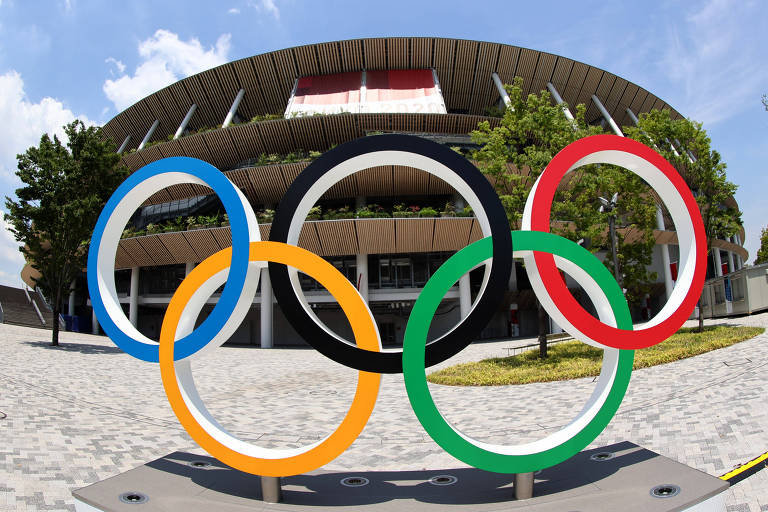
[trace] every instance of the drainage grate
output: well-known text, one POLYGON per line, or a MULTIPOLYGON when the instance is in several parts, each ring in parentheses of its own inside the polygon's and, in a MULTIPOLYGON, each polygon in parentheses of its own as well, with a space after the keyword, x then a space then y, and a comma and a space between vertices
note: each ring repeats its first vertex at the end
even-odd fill
POLYGON ((196 460, 188 463, 191 466, 197 468, 207 468, 211 466, 210 462, 200 460, 196 460))
POLYGON ((370 483, 369 479, 364 477, 356 476, 354 477, 348 477, 344 478, 339 482, 343 485, 347 487, 360 487, 368 485, 370 483))
POLYGON ((453 485, 459 480, 454 475, 445 475, 438 475, 433 477, 429 479, 429 483, 433 485, 442 486, 453 485))
POLYGON ((650 491, 651 496, 658 498, 667 498, 675 496, 679 494, 682 488, 674 484, 661 484, 663 485, 658 485, 652 488, 650 491))
POLYGON ((590 456, 590 459, 596 461, 604 461, 612 459, 615 457, 615 454, 611 452, 600 452, 590 456))
POLYGON ((119 495, 119 500, 124 503, 131 504, 145 504, 148 500, 148 496, 142 493, 130 491, 119 495))

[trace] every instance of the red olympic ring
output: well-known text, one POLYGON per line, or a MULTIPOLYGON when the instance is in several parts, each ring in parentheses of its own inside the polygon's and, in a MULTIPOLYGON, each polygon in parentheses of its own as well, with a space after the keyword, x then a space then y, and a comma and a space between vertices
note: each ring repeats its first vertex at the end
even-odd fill
MULTIPOLYGON (((605 346, 621 349, 641 349, 660 343, 676 332, 690 316, 700 297, 705 278, 707 265, 707 239, 698 205, 684 180, 672 165, 651 148, 631 139, 610 135, 598 135, 581 139, 569 145, 556 155, 540 176, 531 193, 531 230, 549 232, 551 209, 557 187, 567 172, 586 163, 611 163, 600 158, 596 153, 607 155, 622 153, 633 155, 649 163, 662 173, 682 200, 693 227, 695 250, 695 265, 689 288, 678 308, 660 323, 636 330, 625 330, 606 325, 587 312, 575 299, 560 276, 553 254, 534 251, 534 261, 545 288, 555 305, 577 330, 605 346)), ((637 170, 623 165, 633 171, 637 170)))

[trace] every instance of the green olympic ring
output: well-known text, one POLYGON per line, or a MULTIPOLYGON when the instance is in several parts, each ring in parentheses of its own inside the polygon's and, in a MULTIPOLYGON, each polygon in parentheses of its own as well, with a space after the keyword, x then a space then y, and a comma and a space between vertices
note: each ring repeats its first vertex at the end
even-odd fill
MULTIPOLYGON (((500 446, 473 440, 450 425, 437 408, 428 388, 424 363, 426 341, 430 323, 440 302, 447 292, 461 276, 490 257, 492 253, 492 238, 486 237, 466 247, 449 258, 430 279, 415 303, 406 328, 403 345, 403 371, 407 393, 412 407, 424 429, 447 453, 472 466, 497 473, 519 473, 530 472, 553 466, 576 454, 597 438, 618 410, 629 383, 633 366, 634 350, 605 349, 602 370, 598 387, 580 415, 562 430, 541 440, 518 446, 500 446)), ((573 242, 550 233, 531 231, 512 231, 514 251, 537 251, 551 253, 575 264, 598 285, 610 305, 618 328, 631 330, 633 326, 625 297, 611 274, 599 260, 587 250, 573 242)))

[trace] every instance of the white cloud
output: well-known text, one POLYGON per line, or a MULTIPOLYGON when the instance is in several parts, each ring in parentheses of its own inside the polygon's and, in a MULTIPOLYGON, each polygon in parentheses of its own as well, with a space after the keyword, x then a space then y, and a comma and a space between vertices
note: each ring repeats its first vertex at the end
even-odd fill
POLYGON ((230 14, 234 14, 232 15, 240 14, 240 9, 238 8, 231 8, 227 11, 229 15, 230 14))
POLYGON ((671 80, 680 87, 682 102, 675 106, 690 117, 709 125, 725 120, 747 108, 753 108, 757 94, 768 80, 768 69, 761 65, 764 59, 761 46, 754 41, 755 33, 750 29, 753 20, 760 19, 762 6, 753 2, 730 2, 726 0, 709 0, 701 8, 669 29, 667 49, 660 63, 667 71, 671 80))
POLYGON ((20 287, 21 283, 20 272, 24 265, 24 257, 18 249, 19 245, 15 240, 8 228, 9 226, 3 218, 5 211, 0 210, 0 263, 0 284, 8 286, 20 287))
MULTIPOLYGON (((146 96, 185 77, 227 62, 230 48, 230 34, 224 34, 219 37, 214 47, 205 49, 197 38, 192 38, 187 41, 180 40, 177 34, 160 28, 155 34, 139 44, 138 51, 141 61, 132 75, 122 74, 123 70, 117 65, 122 76, 114 80, 108 78, 103 85, 103 91, 112 102, 117 110, 121 111, 146 96)), ((110 57, 116 63, 121 62, 110 57)))
POLYGON ((117 69, 119 74, 123 74, 125 71, 126 67, 124 63, 123 62, 112 57, 108 57, 105 61, 106 63, 110 63, 114 65, 117 69))
POLYGON ((277 21, 280 19, 280 12, 274 1, 275 0, 249 0, 249 5, 255 8, 259 11, 263 11, 273 15, 277 21))
MULTIPOLYGON (((21 183, 15 175, 16 163, 16 155, 25 151, 28 147, 38 144, 42 133, 54 134, 64 139, 62 126, 72 121, 75 117, 74 113, 63 105, 59 100, 47 96, 36 103, 30 102, 24 91, 24 83, 19 73, 15 71, 8 71, 0 77, 0 117, 3 121, 0 125, 0 205, 4 207, 6 196, 12 196, 21 183)), ((0 284, 19 285, 18 275, 23 265, 23 259, 18 251, 18 245, 6 228, 5 224, 0 214, 0 284)), ((95 124, 85 116, 79 116, 87 125, 95 124)))

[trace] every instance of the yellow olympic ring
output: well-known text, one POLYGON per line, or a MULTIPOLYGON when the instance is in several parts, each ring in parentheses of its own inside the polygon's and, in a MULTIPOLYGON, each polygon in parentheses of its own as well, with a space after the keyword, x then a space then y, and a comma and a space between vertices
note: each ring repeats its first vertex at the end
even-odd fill
MULTIPOLYGON (((219 460, 232 467, 245 472, 267 476, 279 476, 299 474, 315 469, 331 461, 343 452, 360 434, 372 413, 378 394, 382 374, 359 371, 355 396, 344 419, 334 432, 324 439, 301 450, 270 450, 248 446, 267 456, 257 456, 241 453, 209 433, 200 423, 200 411, 195 407, 204 407, 201 402, 184 396, 177 374, 177 369, 189 367, 189 359, 174 362, 174 343, 182 312, 194 294, 208 279, 229 267, 231 259, 231 247, 214 254, 199 264, 183 281, 171 299, 162 326, 159 341, 159 361, 163 385, 171 406, 179 421, 192 438, 205 450, 219 460)), ((271 261, 295 267, 320 282, 337 301, 348 318, 358 347, 372 351, 381 351, 377 330, 367 306, 353 285, 329 263, 313 253, 298 247, 276 242, 250 242, 249 261, 271 261)))

